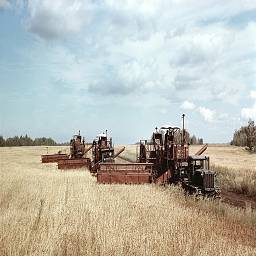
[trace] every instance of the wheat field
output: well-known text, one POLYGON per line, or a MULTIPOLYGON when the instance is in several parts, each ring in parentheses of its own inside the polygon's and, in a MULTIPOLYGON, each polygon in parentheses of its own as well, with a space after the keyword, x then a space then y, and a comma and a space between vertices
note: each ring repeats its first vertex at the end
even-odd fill
MULTIPOLYGON (((256 214, 249 209, 243 210, 230 207, 218 202, 196 200, 192 197, 186 198, 178 188, 149 185, 105 185, 97 184, 95 179, 87 170, 65 171, 60 171, 56 168, 56 164, 40 164, 40 155, 47 152, 45 147, 19 147, 15 148, 0 148, 0 255, 256 255, 256 214)), ((50 147, 48 153, 55 153, 59 148, 50 147)))

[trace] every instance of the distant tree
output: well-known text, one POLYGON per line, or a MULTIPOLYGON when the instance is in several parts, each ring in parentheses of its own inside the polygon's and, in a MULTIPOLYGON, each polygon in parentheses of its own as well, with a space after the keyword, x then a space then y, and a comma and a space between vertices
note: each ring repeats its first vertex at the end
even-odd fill
POLYGON ((199 138, 198 140, 198 144, 201 145, 205 144, 204 143, 203 138, 199 138))
POLYGON ((198 142, 197 139, 195 135, 194 134, 191 138, 190 136, 190 143, 191 145, 195 145, 199 143, 198 142))
POLYGON ((1 137, 0 135, 0 147, 4 147, 5 145, 5 140, 2 135, 1 137))
POLYGON ((57 143, 51 138, 41 137, 43 138, 35 138, 34 143, 34 145, 39 146, 41 145, 52 146, 56 145, 57 143))
POLYGON ((256 126, 254 125, 254 121, 250 120, 249 119, 248 125, 245 129, 246 137, 247 135, 247 145, 250 151, 251 150, 252 152, 254 145, 255 147, 256 133, 256 126))
POLYGON ((57 143, 51 138, 44 138, 46 137, 39 138, 35 138, 33 141, 27 134, 24 136, 16 136, 8 138, 6 140, 2 137, 4 136, 0 136, 0 147, 6 146, 10 147, 15 146, 39 146, 43 145, 50 146, 57 145, 57 143))
POLYGON ((193 136, 189 138, 189 143, 192 145, 202 145, 203 143, 203 138, 197 138, 194 134, 193 136))
POLYGON ((231 142, 232 145, 247 147, 251 151, 255 151, 256 153, 256 128, 255 124, 253 120, 249 120, 247 126, 244 126, 234 132, 233 139, 231 142))

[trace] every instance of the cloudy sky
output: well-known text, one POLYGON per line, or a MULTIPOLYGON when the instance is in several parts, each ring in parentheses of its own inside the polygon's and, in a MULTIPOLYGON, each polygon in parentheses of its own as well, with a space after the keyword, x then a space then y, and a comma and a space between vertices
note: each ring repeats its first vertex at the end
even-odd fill
POLYGON ((6 137, 16 135, 27 134, 33 137, 40 136, 50 136, 59 141, 67 141, 79 128, 88 141, 98 133, 108 129, 116 143, 132 143, 142 138, 148 138, 155 127, 165 124, 181 126, 181 114, 186 113, 186 126, 191 133, 202 137, 208 142, 226 142, 230 140, 235 129, 247 123, 249 118, 256 119, 256 1, 250 0, 121 0, 18 0, 14 1, 0 0, 0 134, 6 137))

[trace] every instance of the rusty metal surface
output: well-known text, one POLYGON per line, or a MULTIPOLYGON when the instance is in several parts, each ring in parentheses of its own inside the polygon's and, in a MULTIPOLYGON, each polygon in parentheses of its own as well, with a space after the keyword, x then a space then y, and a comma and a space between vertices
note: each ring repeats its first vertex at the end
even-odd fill
POLYGON ((98 168, 97 175, 97 182, 99 183, 110 184, 136 184, 151 183, 152 181, 152 164, 140 163, 133 163, 117 164, 105 163, 101 163, 98 168))
POLYGON ((154 183, 158 184, 162 184, 169 183, 170 179, 172 176, 171 171, 169 170, 165 172, 161 175, 154 179, 154 183))
POLYGON ((85 149, 85 141, 84 136, 82 139, 82 136, 80 134, 80 129, 78 134, 73 136, 73 137, 70 141, 70 155, 72 159, 75 158, 82 158, 84 155, 86 150, 85 149))
POLYGON ((96 137, 98 138, 94 140, 92 144, 93 144, 92 155, 92 161, 94 166, 97 166, 97 163, 104 162, 113 162, 114 160, 113 155, 114 157, 114 148, 112 142, 112 138, 108 138, 107 136, 107 132, 106 130, 106 134, 101 134, 96 137))
POLYGON ((41 155, 41 162, 44 163, 50 163, 57 162, 62 159, 68 159, 68 155, 66 154, 53 154, 49 155, 41 155))
POLYGON ((63 159, 58 161, 58 169, 64 169, 62 170, 69 169, 76 169, 86 167, 90 168, 91 161, 90 158, 82 158, 78 159, 63 159))
POLYGON ((150 174, 148 173, 116 173, 112 172, 114 173, 97 173, 97 181, 98 183, 109 184, 141 184, 150 183, 152 182, 152 178, 150 174))

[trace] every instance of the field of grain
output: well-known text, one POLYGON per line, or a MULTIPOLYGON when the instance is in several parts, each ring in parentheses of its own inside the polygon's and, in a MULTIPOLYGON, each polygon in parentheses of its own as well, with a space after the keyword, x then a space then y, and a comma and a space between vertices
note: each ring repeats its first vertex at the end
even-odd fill
MULTIPOLYGON (((211 168, 217 171, 219 178, 220 184, 223 189, 238 193, 247 195, 252 197, 256 197, 256 154, 250 152, 244 148, 240 147, 225 145, 210 145, 205 153, 210 156, 211 162, 211 168)), ((192 146, 190 151, 194 152, 200 147, 198 146, 192 146)))
MULTIPOLYGON (((47 150, 43 147, 20 147, 16 148, 0 148, 1 161, 0 178, 0 255, 163 255, 256 255, 256 213, 250 210, 235 209, 217 202, 205 201, 196 201, 192 198, 185 198, 179 189, 170 187, 166 188, 153 185, 101 185, 96 183, 96 179, 85 170, 79 171, 58 171, 55 164, 40 164, 40 155, 47 150)), ((50 148, 49 153, 56 152, 57 148, 50 148)))

